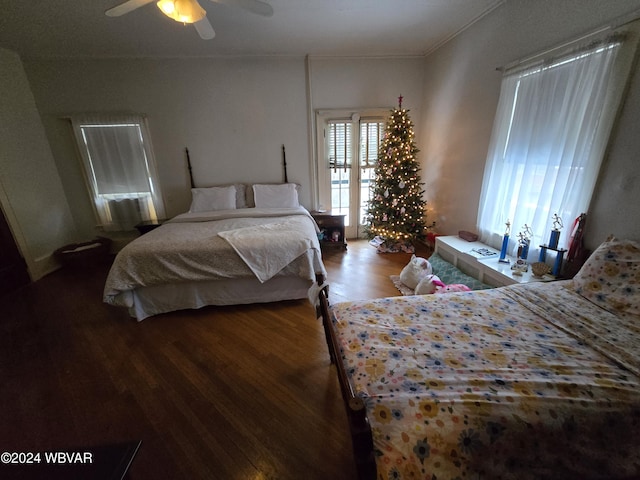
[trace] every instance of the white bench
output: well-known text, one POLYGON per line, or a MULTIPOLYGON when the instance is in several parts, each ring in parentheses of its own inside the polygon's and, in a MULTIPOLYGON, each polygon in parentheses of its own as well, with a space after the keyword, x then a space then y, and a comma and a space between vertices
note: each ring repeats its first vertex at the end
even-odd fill
POLYGON ((514 284, 548 280, 552 278, 535 278, 530 270, 520 275, 514 275, 511 266, 515 261, 515 257, 507 256, 509 263, 499 263, 500 251, 478 241, 471 242, 464 240, 457 236, 438 236, 436 239, 434 252, 463 272, 477 279, 482 282, 496 287, 514 284), (483 255, 489 252, 494 255, 483 255))

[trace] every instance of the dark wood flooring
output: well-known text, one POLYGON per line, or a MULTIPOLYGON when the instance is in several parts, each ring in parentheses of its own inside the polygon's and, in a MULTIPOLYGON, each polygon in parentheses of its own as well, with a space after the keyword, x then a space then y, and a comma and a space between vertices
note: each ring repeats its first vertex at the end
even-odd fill
MULTIPOLYGON (((65 450, 142 439, 142 445, 130 471, 132 479, 355 479, 350 438, 334 368, 330 364, 323 332, 312 306, 305 300, 256 305, 206 308, 160 315, 137 324, 121 309, 101 303, 102 291, 109 264, 85 270, 63 269, 0 299, 0 451, 37 452, 65 450)), ((409 259, 410 254, 379 254, 365 241, 351 241, 347 251, 327 251, 324 256, 331 286, 331 302, 398 295, 388 276, 399 272, 409 259)), ((0 478, 13 478, 18 469, 0 463, 0 478)))

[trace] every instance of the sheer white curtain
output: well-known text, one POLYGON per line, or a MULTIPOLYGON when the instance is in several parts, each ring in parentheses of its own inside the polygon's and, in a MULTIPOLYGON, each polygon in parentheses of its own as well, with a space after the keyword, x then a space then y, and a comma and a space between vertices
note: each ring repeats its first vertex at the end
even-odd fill
POLYGON ((123 115, 88 114, 71 117, 74 132, 82 159, 88 185, 93 198, 99 225, 107 231, 132 230, 136 224, 144 220, 156 220, 164 217, 164 207, 158 186, 157 175, 146 122, 144 116, 131 114, 123 115))
POLYGON ((572 221, 588 208, 619 101, 611 94, 617 57, 623 40, 618 36, 568 52, 564 55, 536 64, 518 68, 505 73, 486 164, 478 216, 478 227, 482 241, 499 249, 507 220, 511 223, 510 255, 516 247, 517 234, 522 231, 525 224, 532 229, 530 260, 535 246, 548 243, 554 214, 558 214, 568 226, 561 235, 560 247, 566 246, 572 221))

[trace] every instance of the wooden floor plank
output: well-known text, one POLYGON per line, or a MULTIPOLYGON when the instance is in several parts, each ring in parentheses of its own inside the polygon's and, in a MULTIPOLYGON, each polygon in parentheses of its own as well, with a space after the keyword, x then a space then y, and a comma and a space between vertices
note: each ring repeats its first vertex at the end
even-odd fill
MULTIPOLYGON (((129 318, 125 310, 102 303, 102 291, 109 264, 82 270, 62 269, 0 300, 0 378, 1 382, 0 441, 1 451, 45 451, 142 439, 142 446, 131 469, 131 479, 178 479, 354 479, 355 473, 346 419, 334 370, 330 364, 322 328, 309 301, 304 300, 267 304, 215 307, 159 315, 139 323, 129 318)), ((332 302, 399 295, 389 278, 408 262, 410 254, 379 254, 365 241, 349 241, 348 251, 327 251, 323 255, 328 272, 332 302)), ((0 478, 11 478, 11 465, 0 465, 0 478)))

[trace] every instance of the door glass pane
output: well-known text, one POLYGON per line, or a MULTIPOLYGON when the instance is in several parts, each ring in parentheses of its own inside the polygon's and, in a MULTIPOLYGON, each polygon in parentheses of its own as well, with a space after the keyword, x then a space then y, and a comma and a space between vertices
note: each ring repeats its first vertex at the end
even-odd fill
POLYGON ((377 162, 378 148, 384 133, 384 119, 371 117, 367 120, 361 119, 359 124, 350 120, 327 120, 325 131, 326 144, 325 163, 324 168, 328 169, 328 175, 323 178, 330 178, 330 201, 332 213, 345 216, 345 226, 351 227, 346 233, 354 237, 359 235, 359 225, 365 225, 365 217, 371 195, 371 186, 374 176, 374 169, 377 162))
POLYGON ((364 167, 374 167, 377 161, 379 144, 384 133, 384 122, 378 121, 362 121, 360 127, 360 165, 364 167))
POLYGON ((329 168, 343 168, 350 167, 352 163, 352 157, 351 144, 352 140, 351 129, 351 123, 343 122, 329 122, 329 168))
POLYGON ((380 121, 362 121, 360 125, 360 168, 360 195, 359 224, 363 226, 366 222, 365 217, 371 195, 371 188, 374 178, 374 170, 378 155, 378 150, 384 131, 384 122, 380 121))
POLYGON ((329 123, 329 167, 331 170, 331 209, 333 214, 345 214, 345 226, 350 225, 349 221, 350 193, 349 191, 351 182, 350 178, 352 169, 351 168, 353 157, 351 145, 352 141, 352 122, 333 121, 329 123))
POLYGON ((332 214, 345 214, 345 226, 350 225, 349 220, 349 201, 350 179, 351 169, 349 168, 331 169, 331 198, 332 214))
POLYGON ((360 191, 360 200, 359 223, 361 225, 366 225, 366 215, 369 200, 371 200, 372 192, 371 185, 372 187, 375 178, 374 167, 370 167, 366 168, 361 168, 360 191))

